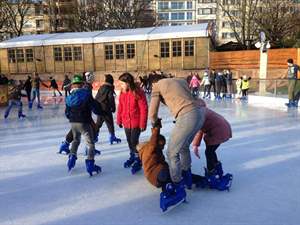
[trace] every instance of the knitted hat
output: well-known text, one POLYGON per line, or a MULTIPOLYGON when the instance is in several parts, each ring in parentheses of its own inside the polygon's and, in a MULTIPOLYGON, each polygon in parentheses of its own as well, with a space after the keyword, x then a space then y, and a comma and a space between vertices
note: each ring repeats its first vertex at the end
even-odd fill
POLYGON ((72 84, 78 84, 83 83, 83 80, 81 75, 76 74, 76 76, 75 74, 72 80, 72 84))

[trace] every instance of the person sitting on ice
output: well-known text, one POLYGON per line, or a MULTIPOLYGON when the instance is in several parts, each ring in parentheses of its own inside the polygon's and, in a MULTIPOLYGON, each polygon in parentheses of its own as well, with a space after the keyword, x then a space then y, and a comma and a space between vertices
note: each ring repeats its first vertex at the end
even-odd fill
MULTIPOLYGON (((196 134, 192 143, 194 153, 196 157, 200 158, 199 148, 202 138, 203 138, 206 145, 205 155, 206 155, 207 168, 205 170, 205 174, 206 182, 202 182, 198 185, 204 188, 208 186, 208 187, 212 189, 216 189, 221 191, 225 190, 229 190, 231 185, 232 175, 228 173, 229 174, 224 175, 221 162, 219 161, 217 156, 216 151, 220 145, 228 140, 232 137, 232 132, 231 127, 228 121, 222 116, 218 114, 212 110, 204 106, 205 110, 205 117, 204 123, 201 129, 196 134)), ((206 105, 203 100, 199 99, 198 103, 201 107, 206 105)))
POLYGON ((4 118, 6 119, 9 115, 10 111, 14 105, 18 107, 18 116, 19 118, 23 118, 26 117, 22 112, 22 105, 21 97, 26 97, 26 95, 22 94, 21 89, 22 91, 23 87, 22 83, 17 84, 16 81, 13 81, 14 83, 13 87, 14 86, 9 95, 9 102, 8 106, 5 111, 4 118))
MULTIPOLYGON (((166 141, 164 136, 160 134, 161 123, 161 119, 158 119, 154 125, 153 125, 151 137, 149 141, 138 144, 137 148, 139 156, 142 162, 145 177, 152 185, 158 188, 162 188, 162 191, 160 195, 160 206, 163 211, 166 211, 170 207, 184 201, 186 194, 181 190, 176 188, 172 182, 170 175, 168 162, 167 163, 163 154, 163 151, 166 141), (181 196, 181 198, 175 195, 175 191, 178 191, 181 196)), ((192 174, 193 183, 198 183, 205 182, 205 178, 198 175, 192 174)))
POLYGON ((102 112, 100 104, 93 98, 91 92, 83 87, 84 82, 81 76, 75 75, 72 81, 72 89, 71 94, 66 99, 66 108, 65 113, 71 124, 71 128, 73 136, 73 140, 67 164, 69 171, 73 169, 75 165, 77 158, 77 152, 80 142, 81 135, 85 138, 88 148, 86 163, 86 169, 88 173, 92 176, 94 171, 97 173, 101 172, 101 167, 96 165, 95 164, 94 156, 95 152, 95 146, 93 136, 93 132, 91 124, 92 116, 92 112, 100 116, 102 112))

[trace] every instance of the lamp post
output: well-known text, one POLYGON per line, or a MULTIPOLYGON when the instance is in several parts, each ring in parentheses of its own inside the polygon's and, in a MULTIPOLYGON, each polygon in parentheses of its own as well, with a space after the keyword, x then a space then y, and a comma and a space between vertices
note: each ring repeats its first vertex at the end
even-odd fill
POLYGON ((269 41, 266 41, 266 36, 264 32, 262 30, 259 35, 260 37, 260 41, 255 44, 255 47, 259 49, 260 49, 260 60, 259 79, 259 93, 260 95, 264 95, 266 92, 266 81, 267 75, 268 57, 268 49, 271 47, 269 41))

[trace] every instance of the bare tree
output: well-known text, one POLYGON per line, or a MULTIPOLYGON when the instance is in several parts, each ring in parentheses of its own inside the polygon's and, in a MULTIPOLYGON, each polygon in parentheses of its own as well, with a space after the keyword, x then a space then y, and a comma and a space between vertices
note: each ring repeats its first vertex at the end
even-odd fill
POLYGON ((228 22, 231 28, 238 43, 245 46, 245 47, 250 48, 252 41, 257 37, 258 31, 256 24, 255 17, 258 8, 259 0, 237 0, 228 2, 228 0, 217 0, 217 5, 228 19, 227 23, 228 22), (234 4, 231 3, 234 2, 234 4))
POLYGON ((29 10, 32 6, 32 1, 30 0, 5 0, 7 1, 3 1, 1 9, 4 14, 6 22, 5 22, 4 26, 7 33, 9 33, 14 36, 20 36, 23 34, 23 30, 24 26, 27 22, 27 15, 29 10))
POLYGON ((87 4, 80 3, 75 5, 73 11, 74 23, 71 25, 71 29, 75 31, 91 31, 102 30, 105 28, 106 24, 106 10, 105 10, 103 2, 98 0, 90 0, 85 3, 87 4))
POLYGON ((106 17, 108 26, 111 28, 118 28, 122 29, 127 28, 135 28, 144 26, 144 23, 149 21, 149 24, 150 26, 154 24, 154 18, 148 13, 150 8, 151 1, 147 0, 103 0, 104 6, 107 13, 106 17), (144 21, 147 19, 148 21, 144 21))
POLYGON ((275 46, 284 47, 284 41, 289 38, 296 38, 297 32, 300 26, 300 14, 298 10, 297 6, 294 0, 282 0, 278 1, 278 0, 271 1, 263 0, 260 4, 259 11, 255 17, 255 21, 259 28, 265 32, 268 40, 275 46))

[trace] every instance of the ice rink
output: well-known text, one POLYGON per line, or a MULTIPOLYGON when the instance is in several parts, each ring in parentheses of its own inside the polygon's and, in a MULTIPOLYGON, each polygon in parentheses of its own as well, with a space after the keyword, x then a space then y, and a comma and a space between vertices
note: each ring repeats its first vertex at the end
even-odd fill
MULTIPOLYGON (((96 157, 96 163, 102 167, 103 173, 91 177, 86 173, 83 153, 84 143, 80 147, 76 167, 71 173, 67 173, 67 156, 56 154, 59 146, 70 126, 64 115, 64 104, 50 104, 38 111, 35 107, 30 111, 24 106, 25 119, 18 121, 15 107, 7 120, 3 120, 4 108, 0 109, 1 116, 0 121, 0 225, 111 225, 115 224, 130 225, 138 224, 149 225, 184 225, 188 224, 211 225, 300 225, 300 114, 295 110, 288 111, 256 107, 234 101, 219 102, 209 101, 208 106, 225 117, 232 124, 233 138, 219 148, 217 153, 225 171, 232 173, 234 177, 231 192, 203 189, 187 190, 188 203, 183 204, 166 214, 162 214, 159 207, 159 196, 160 190, 153 187, 148 183, 141 172, 132 176, 129 169, 123 169, 123 163, 129 156, 124 130, 117 128, 116 135, 123 139, 121 144, 109 145, 108 134, 105 124, 100 132, 100 140, 95 147, 102 151, 102 155, 96 157)), ((162 134, 168 137, 173 126, 172 120, 166 108, 162 107, 160 112, 163 122, 162 134)), ((193 156, 192 171, 203 175, 205 163, 204 147, 202 144, 200 161, 193 156)), ((150 134, 150 125, 141 136, 141 140, 147 140, 150 134)))

